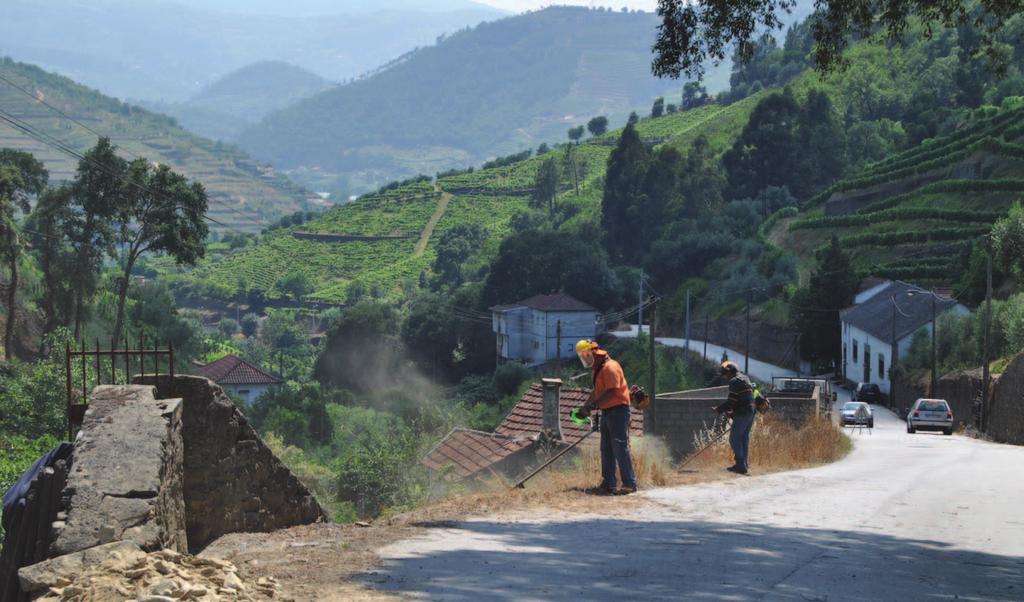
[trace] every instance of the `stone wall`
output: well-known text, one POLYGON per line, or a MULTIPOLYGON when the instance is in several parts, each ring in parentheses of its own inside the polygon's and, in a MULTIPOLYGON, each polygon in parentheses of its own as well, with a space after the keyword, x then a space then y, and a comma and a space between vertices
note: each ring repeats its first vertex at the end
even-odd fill
POLYGON ((183 501, 183 465, 182 404, 180 399, 158 399, 154 386, 100 386, 94 390, 76 442, 73 465, 62 495, 60 518, 54 525, 55 538, 50 548, 50 556, 60 556, 117 541, 130 541, 147 551, 168 548, 183 552, 187 550, 185 508, 183 501))
MULTIPOLYGON (((768 323, 752 321, 750 325, 750 356, 762 361, 794 370, 800 370, 799 357, 798 332, 768 323)), ((710 322, 708 326, 708 342, 729 348, 743 353, 746 346, 746 325, 744 317, 722 317, 710 322)), ((704 339, 704 323, 691 322, 691 338, 704 339)), ((701 345, 697 343, 692 345, 692 349, 701 352, 701 345)), ((711 356, 712 361, 719 359, 711 356)))
POLYGON ((987 431, 996 441, 1020 445, 1024 445, 1024 353, 1016 356, 995 383, 992 390, 987 425, 987 431))
POLYGON ((652 425, 645 419, 645 434, 654 435, 661 438, 665 443, 674 459, 680 459, 695 450, 695 438, 700 432, 713 426, 718 416, 710 407, 723 403, 723 397, 714 395, 713 391, 710 395, 699 397, 687 396, 683 394, 657 398, 651 402, 652 411, 645 412, 645 418, 653 414, 657 417, 652 425))
POLYGON ((265 531, 324 520, 327 516, 309 491, 265 445, 249 422, 220 387, 205 378, 190 376, 176 376, 172 391, 170 377, 136 377, 135 382, 157 385, 158 396, 181 397, 184 450, 184 496, 189 547, 200 548, 225 533, 265 531))

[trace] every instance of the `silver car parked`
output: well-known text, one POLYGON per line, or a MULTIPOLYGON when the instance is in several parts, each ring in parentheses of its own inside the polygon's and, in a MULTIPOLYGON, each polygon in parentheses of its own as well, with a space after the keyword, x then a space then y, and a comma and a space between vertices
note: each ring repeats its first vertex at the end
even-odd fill
POLYGON ((853 425, 856 426, 866 426, 873 429, 874 424, 873 413, 869 404, 862 402, 852 401, 845 403, 841 409, 840 416, 840 420, 841 426, 853 425))
POLYGON ((954 419, 953 414, 946 400, 940 399, 927 399, 923 398, 917 400, 910 409, 907 416, 907 432, 912 434, 919 430, 938 430, 947 435, 952 435, 954 427, 954 419))

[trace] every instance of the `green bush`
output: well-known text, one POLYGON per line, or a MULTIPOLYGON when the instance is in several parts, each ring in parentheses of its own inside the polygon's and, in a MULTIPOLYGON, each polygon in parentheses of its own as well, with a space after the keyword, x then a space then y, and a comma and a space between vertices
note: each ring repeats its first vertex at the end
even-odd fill
POLYGON ((493 378, 493 385, 497 393, 502 397, 514 394, 517 392, 521 384, 531 376, 530 371, 524 364, 517 362, 508 362, 499 367, 494 373, 493 378))
MULTIPOLYGON (((5 434, 0 439, 0 497, 4 494, 22 474, 26 470, 41 456, 59 443, 57 438, 49 434, 33 438, 15 434, 5 434)), ((0 525, 0 540, 2 540, 4 532, 0 525)), ((0 518, 2 518, 2 507, 0 507, 0 518)))

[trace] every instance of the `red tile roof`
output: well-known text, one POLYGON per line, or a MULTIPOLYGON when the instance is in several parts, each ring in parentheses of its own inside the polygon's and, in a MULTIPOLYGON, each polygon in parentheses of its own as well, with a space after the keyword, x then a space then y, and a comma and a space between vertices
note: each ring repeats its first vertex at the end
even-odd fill
POLYGON ((196 367, 194 371, 196 375, 205 377, 221 385, 229 384, 234 385, 266 385, 279 384, 283 381, 252 364, 234 355, 229 354, 211 363, 196 367))
POLYGON ((553 311, 562 311, 597 312, 595 308, 565 293, 560 293, 536 295, 512 304, 495 306, 489 309, 499 312, 515 308, 526 307, 546 312, 553 311))
MULTIPOLYGON (((509 436, 534 436, 543 430, 543 390, 541 384, 533 384, 502 422, 494 431, 498 434, 509 436)), ((560 415, 563 440, 570 444, 582 437, 590 430, 589 425, 577 425, 570 419, 570 413, 574 408, 582 406, 589 397, 590 389, 584 388, 562 387, 560 394, 560 415)), ((643 434, 643 412, 634 411, 631 420, 631 431, 635 434, 643 434)))
MULTIPOLYGON (((424 465, 434 470, 440 470, 447 466, 452 466, 456 477, 465 478, 489 467, 534 443, 542 430, 543 418, 543 387, 539 383, 531 386, 493 433, 489 433, 461 428, 454 429, 420 460, 424 465)), ((570 445, 585 436, 590 429, 589 425, 575 425, 569 416, 572 409, 583 405, 589 397, 590 389, 582 388, 562 387, 560 397, 560 412, 563 442, 570 445)), ((631 420, 631 433, 642 436, 643 428, 642 412, 634 411, 631 420)))
POLYGON ((533 444, 534 440, 528 437, 513 437, 461 428, 455 428, 447 436, 425 455, 421 462, 426 466, 434 470, 441 470, 448 466, 452 466, 455 476, 462 478, 470 476, 533 444))

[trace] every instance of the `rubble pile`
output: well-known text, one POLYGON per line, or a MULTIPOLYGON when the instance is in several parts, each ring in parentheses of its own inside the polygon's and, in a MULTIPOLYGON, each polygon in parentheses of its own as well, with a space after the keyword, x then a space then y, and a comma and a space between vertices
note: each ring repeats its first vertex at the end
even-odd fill
POLYGON ((19 573, 24 589, 35 593, 37 601, 56 602, 94 602, 114 600, 142 602, 175 602, 180 601, 209 602, 221 600, 258 601, 278 599, 278 583, 271 577, 260 577, 254 582, 243 581, 232 562, 192 556, 167 549, 147 554, 137 547, 121 547, 108 550, 103 560, 91 565, 87 562, 80 566, 38 564, 23 570, 19 573))

